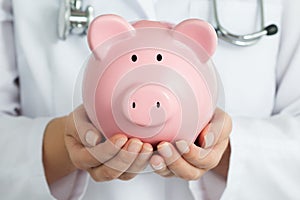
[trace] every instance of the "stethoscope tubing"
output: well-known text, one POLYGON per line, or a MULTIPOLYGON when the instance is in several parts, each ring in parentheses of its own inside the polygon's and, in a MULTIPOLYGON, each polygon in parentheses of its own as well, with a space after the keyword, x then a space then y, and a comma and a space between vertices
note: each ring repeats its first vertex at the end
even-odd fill
MULTIPOLYGON (((82 5, 82 0, 61 0, 62 3, 59 14, 58 30, 60 39, 65 40, 69 34, 73 34, 84 35, 89 25, 93 18, 93 7, 88 5, 85 11, 82 5)), ((238 46, 249 46, 254 44, 258 42, 263 36, 276 34, 278 31, 277 25, 273 24, 265 27, 264 16, 264 11, 263 0, 258 0, 260 9, 260 19, 261 27, 258 31, 251 33, 242 35, 234 34, 229 31, 221 25, 218 14, 217 4, 217 0, 213 0, 213 7, 214 17, 216 24, 215 30, 219 38, 225 41, 238 46)))
POLYGON ((213 9, 216 25, 215 29, 219 38, 223 40, 238 46, 249 46, 254 44, 258 42, 263 36, 276 34, 278 31, 278 29, 276 25, 272 24, 266 27, 265 26, 264 17, 264 13, 263 0, 259 0, 260 14, 261 29, 259 31, 243 35, 240 35, 234 34, 229 31, 222 26, 220 21, 219 19, 217 7, 217 0, 213 0, 213 9))

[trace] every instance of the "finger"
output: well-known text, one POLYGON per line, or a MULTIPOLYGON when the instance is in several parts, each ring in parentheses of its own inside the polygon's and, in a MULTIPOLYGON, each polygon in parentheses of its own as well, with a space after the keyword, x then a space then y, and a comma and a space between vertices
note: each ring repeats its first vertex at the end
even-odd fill
POLYGON ((138 155, 136 159, 132 165, 127 169, 127 172, 134 173, 136 173, 142 170, 147 166, 149 158, 150 158, 153 152, 153 148, 152 145, 148 144, 149 143, 144 143, 141 151, 138 155))
POLYGON ((141 149, 143 144, 140 140, 136 139, 130 139, 126 144, 122 150, 113 158, 102 165, 98 167, 89 169, 88 171, 95 181, 100 181, 98 182, 112 180, 118 178, 125 171, 130 167, 136 158, 141 149))
POLYGON ((85 147, 80 143, 72 136, 66 134, 65 143, 69 153, 69 156, 73 164, 79 169, 85 170, 91 167, 93 167, 101 165, 101 163, 90 153, 86 147, 85 147))
POLYGON ((76 137, 80 142, 84 144, 84 146, 90 147, 94 146, 99 143, 100 143, 103 138, 102 134, 98 131, 98 130, 92 123, 89 119, 86 112, 84 107, 82 105, 77 108, 71 113, 71 118, 73 119, 73 123, 76 131, 77 133, 76 137))
POLYGON ((122 147, 127 143, 128 139, 125 135, 121 134, 117 134, 108 139, 104 142, 96 145, 96 146, 89 148, 87 148, 90 153, 101 163, 104 163, 113 158, 120 152, 122 147))
POLYGON ((188 180, 195 180, 201 177, 206 171, 202 169, 196 167, 192 165, 184 159, 183 159, 175 148, 174 146, 169 143, 165 142, 162 143, 158 145, 158 150, 159 154, 163 157, 170 171, 171 171, 177 176, 183 179, 188 180))
POLYGON ((120 150, 122 146, 126 143, 127 139, 127 137, 119 134, 114 136, 108 140, 100 144, 99 144, 92 148, 89 148, 85 147, 72 136, 70 135, 66 135, 65 141, 69 154, 70 158, 75 166, 80 169, 85 169, 98 166, 116 155, 120 150))
POLYGON ((164 159, 159 155, 153 155, 150 160, 151 161, 149 161, 152 167, 155 171, 155 173, 156 173, 164 177, 169 177, 174 176, 173 172, 170 171, 165 163, 164 159))
POLYGON ((147 143, 144 143, 141 151, 131 166, 127 169, 125 173, 122 174, 119 178, 119 179, 124 180, 128 180, 133 178, 134 177, 147 166, 149 159, 151 156, 153 152, 153 146, 147 143))
POLYGON ((196 146, 198 145, 192 144, 188 146, 187 142, 183 140, 176 142, 176 146, 178 150, 182 155, 183 158, 189 163, 198 168, 206 169, 210 169, 214 167, 219 163, 222 156, 228 144, 229 139, 226 139, 213 147, 213 148, 206 149, 196 146))
POLYGON ((232 124, 231 117, 221 109, 217 108, 209 124, 202 130, 200 134, 199 141, 198 141, 201 147, 205 148, 209 148, 224 140, 228 138, 230 133, 231 133, 232 128, 232 124))

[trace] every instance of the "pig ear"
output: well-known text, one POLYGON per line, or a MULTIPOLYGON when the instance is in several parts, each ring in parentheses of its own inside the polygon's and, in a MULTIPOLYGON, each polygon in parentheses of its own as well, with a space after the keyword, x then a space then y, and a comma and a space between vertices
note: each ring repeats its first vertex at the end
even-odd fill
POLYGON ((189 19, 179 23, 176 27, 175 25, 174 30, 183 34, 190 38, 203 47, 209 57, 210 57, 214 54, 217 44, 217 36, 215 31, 213 27, 208 23, 202 20, 196 19, 189 19))
POLYGON ((89 27, 87 36, 90 49, 93 50, 98 46, 110 38, 119 34, 123 32, 129 31, 134 29, 130 24, 121 17, 116 15, 108 14, 110 15, 103 15, 98 17, 93 20, 89 27))

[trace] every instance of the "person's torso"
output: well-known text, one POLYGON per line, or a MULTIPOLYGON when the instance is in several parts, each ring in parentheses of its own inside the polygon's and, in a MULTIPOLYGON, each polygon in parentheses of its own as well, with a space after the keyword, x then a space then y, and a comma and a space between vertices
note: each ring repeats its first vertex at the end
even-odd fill
MULTIPOLYGON (((71 35, 64 41, 59 40, 57 32, 58 13, 60 4, 60 0, 46 0, 42 1, 28 0, 24 1, 14 0, 13 4, 18 67, 20 75, 22 114, 30 117, 45 116, 56 116, 68 114, 74 107, 72 103, 74 85, 79 72, 90 53, 85 36, 71 35)), ((276 87, 276 65, 280 35, 280 31, 276 36, 264 37, 255 45, 248 47, 239 47, 220 41, 215 54, 213 60, 219 72, 224 86, 226 101, 225 110, 235 116, 258 117, 268 117, 272 112, 276 87)), ((112 13, 120 15, 129 21, 135 21, 141 19, 146 19, 166 21, 175 24, 187 18, 200 18, 213 23, 212 1, 206 0, 195 0, 185 1, 177 0, 137 1, 133 0, 127 1, 118 0, 102 1, 90 0, 83 3, 93 5, 96 15, 112 13)), ((127 183, 120 181, 114 181, 100 184, 90 181, 85 199, 121 199, 125 194, 132 199, 156 199, 168 199, 178 193, 191 195, 187 189, 187 184, 179 180, 171 182, 178 183, 175 192, 170 181, 160 178, 155 175, 147 175, 127 183), (149 178, 149 182, 145 184, 140 180, 149 178), (119 188, 116 192, 113 188, 119 188), (131 191, 132 186, 136 188, 131 191), (135 195, 138 191, 139 196, 135 195), (154 188, 150 187, 155 184, 154 188)), ((220 19, 223 26, 234 33, 241 34, 253 32, 259 28, 259 18, 257 14, 257 1, 251 0, 244 1, 240 0, 224 0, 219 2, 218 10, 220 19)), ((272 1, 268 0, 265 4, 265 21, 266 25, 274 23, 280 27, 281 19, 281 0, 272 1)), ((178 199, 182 198, 177 195, 178 199)))

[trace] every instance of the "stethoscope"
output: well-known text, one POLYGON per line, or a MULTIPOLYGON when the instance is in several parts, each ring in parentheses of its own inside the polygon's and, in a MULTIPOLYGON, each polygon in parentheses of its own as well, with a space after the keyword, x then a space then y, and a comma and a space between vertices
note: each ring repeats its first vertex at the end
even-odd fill
POLYGON ((58 21, 58 35, 61 40, 65 40, 68 36, 70 34, 72 34, 85 35, 87 31, 89 25, 92 20, 93 20, 94 16, 94 10, 92 6, 88 6, 84 9, 82 4, 82 0, 61 0, 61 2, 58 21))
MULTIPOLYGON (((71 34, 85 35, 87 30, 90 23, 93 19, 94 13, 92 6, 88 6, 84 9, 82 4, 82 0, 62 0, 62 4, 60 8, 59 16, 58 29, 60 39, 64 40, 71 34)), ((232 44, 240 46, 248 46, 252 45, 256 43, 264 36, 268 36, 276 34, 278 31, 277 25, 273 24, 265 26, 264 19, 264 13, 263 0, 259 0, 260 14, 261 27, 259 31, 243 35, 234 34, 225 29, 221 24, 219 19, 217 7, 217 0, 213 0, 213 9, 216 25, 215 29, 218 36, 221 39, 232 44)))

